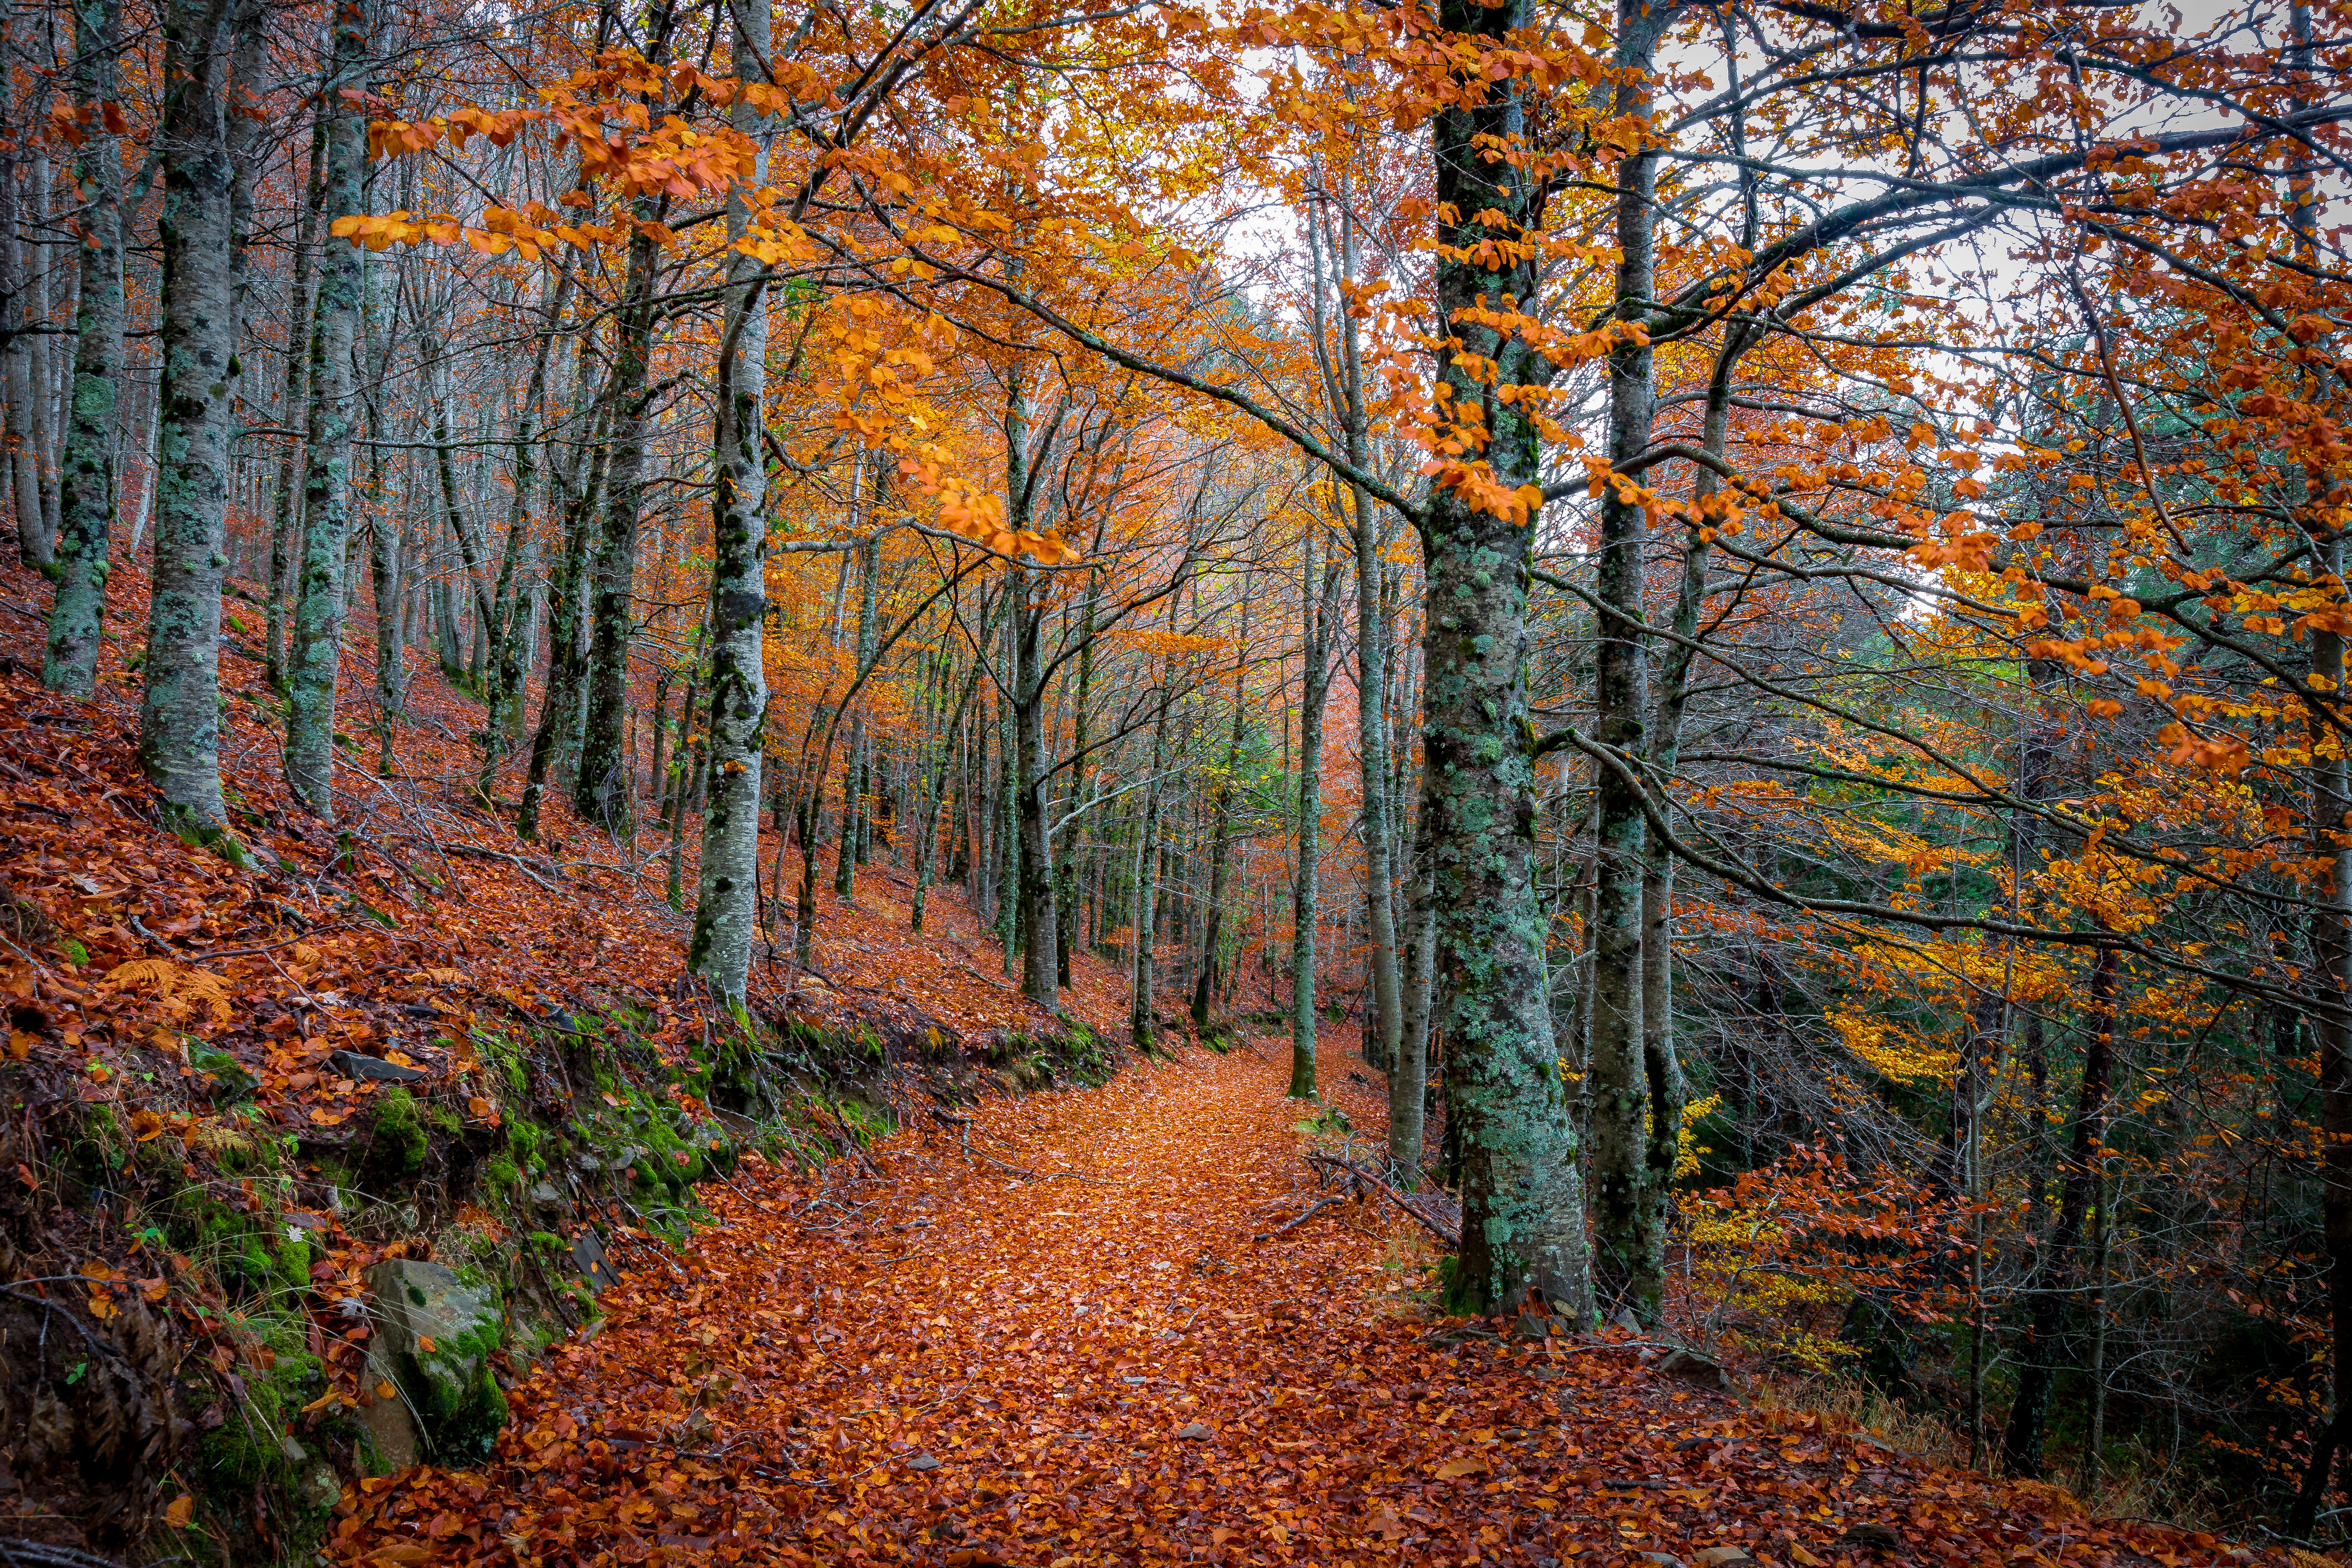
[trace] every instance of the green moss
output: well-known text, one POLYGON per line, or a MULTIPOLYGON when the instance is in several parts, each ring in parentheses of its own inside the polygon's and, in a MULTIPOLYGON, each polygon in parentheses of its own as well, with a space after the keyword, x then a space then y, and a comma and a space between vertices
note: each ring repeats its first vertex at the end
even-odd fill
POLYGON ((242 1067, 236 1058, 219 1048, 199 1043, 192 1046, 188 1058, 198 1088, 208 1094, 216 1106, 225 1107, 246 1100, 257 1087, 257 1079, 242 1067))
POLYGON ((286 1283, 298 1289, 307 1289, 310 1283, 310 1271, 312 1260, 312 1251, 306 1238, 290 1236, 279 1243, 276 1250, 276 1271, 278 1278, 286 1283))
POLYGON ((371 1163, 412 1176, 424 1167, 429 1142, 415 1100, 405 1088, 394 1088, 378 1096, 371 1124, 371 1163))
POLYGON ((540 1152, 543 1134, 537 1124, 524 1118, 517 1117, 508 1121, 508 1147, 510 1159, 522 1171, 533 1174, 547 1168, 540 1152))
POLYGON ((218 1497, 250 1490, 265 1483, 291 1495, 297 1459, 287 1445, 286 1428, 325 1384, 320 1361, 301 1349, 305 1333, 291 1313, 261 1316, 247 1321, 274 1353, 273 1364, 265 1370, 248 1363, 240 1370, 246 1394, 221 1426, 201 1436, 205 1489, 218 1497))

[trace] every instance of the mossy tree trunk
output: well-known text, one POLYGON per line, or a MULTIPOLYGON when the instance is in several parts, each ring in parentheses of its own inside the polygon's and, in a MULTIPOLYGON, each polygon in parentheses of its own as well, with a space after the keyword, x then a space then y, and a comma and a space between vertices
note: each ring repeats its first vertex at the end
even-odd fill
MULTIPOLYGON (((121 213, 121 174, 119 141, 101 119, 79 151, 75 174, 81 203, 77 339, 60 482, 60 526, 53 561, 57 587, 49 624, 43 679, 51 689, 82 698, 94 693, 117 491, 113 446, 118 380, 121 370, 125 311, 121 213)), ((78 108, 118 113, 117 63, 121 26, 120 0, 74 0, 74 96, 78 108)))
MULTIPOLYGON (((1580 1320, 1591 1315, 1591 1289, 1578 1151, 1544 994, 1544 920, 1536 897, 1534 749, 1524 742, 1526 614, 1535 530, 1530 513, 1437 483, 1423 514, 1425 749, 1436 902, 1436 961, 1443 978, 1449 1104, 1461 1150, 1462 1248, 1449 1294, 1454 1309, 1481 1313, 1511 1310, 1536 1295, 1580 1320)), ((1527 137, 1525 89, 1508 79, 1489 83, 1476 100, 1441 110, 1432 125, 1436 197, 1444 214, 1433 279, 1454 346, 1441 353, 1439 374, 1460 408, 1477 410, 1491 480, 1506 495, 1539 484, 1540 442, 1529 402, 1498 397, 1502 390, 1544 384, 1549 368, 1500 310, 1538 298, 1538 259, 1513 241, 1539 225, 1538 197, 1524 170, 1505 153, 1527 137)), ((1498 48, 1531 18, 1526 0, 1489 6, 1475 0, 1441 0, 1440 26, 1498 48)))
POLYGON ((165 99, 160 134, 164 194, 159 226, 163 267, 155 546, 139 746, 142 769, 160 793, 166 816, 198 832, 216 832, 226 825, 218 757, 219 709, 218 658, 234 371, 232 298, 228 266, 231 169, 225 128, 230 61, 226 37, 229 0, 172 0, 164 15, 165 99))
MULTIPOLYGON (((304 535, 288 670, 288 726, 284 750, 285 775, 296 798, 322 818, 331 819, 335 711, 346 598, 344 577, 350 536, 350 473, 355 398, 352 348, 362 300, 361 251, 355 240, 330 237, 322 247, 316 311, 310 341, 310 398, 303 517, 304 535)), ((345 89, 355 89, 369 62, 366 11, 362 0, 341 0, 334 10, 331 66, 320 100, 328 127, 322 186, 325 207, 339 217, 364 211, 365 114, 341 96, 345 89)))
MULTIPOLYGON (((709 620, 708 768, 695 917, 688 963, 723 1002, 738 1006, 745 994, 757 922, 759 815, 767 692, 764 666, 765 458, 762 450, 768 336, 765 280, 756 259, 736 252, 729 260, 730 286, 716 378, 719 399, 715 433, 714 553, 709 620)), ((734 32, 732 53, 738 62, 768 59, 772 11, 766 4, 730 4, 734 32)), ((735 126, 756 142, 754 183, 763 180, 772 122, 740 102, 732 110, 735 126)), ((749 230, 751 211, 739 191, 730 195, 729 233, 739 238, 749 230)))

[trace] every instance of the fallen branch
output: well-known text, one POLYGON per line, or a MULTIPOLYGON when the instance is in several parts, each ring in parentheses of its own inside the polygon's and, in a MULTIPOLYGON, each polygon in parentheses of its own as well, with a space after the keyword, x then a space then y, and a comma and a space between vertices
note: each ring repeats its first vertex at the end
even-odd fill
POLYGON ((1300 1214, 1268 1235, 1268 1238, 1284 1235, 1301 1226, 1323 1210, 1347 1200, 1346 1194, 1333 1194, 1318 1199, 1300 1214))
MULTIPOLYGON (((554 883, 546 879, 523 858, 507 852, 459 841, 443 844, 438 847, 448 852, 477 858, 501 860, 513 865, 544 890, 556 893, 561 890, 554 883)), ((559 879, 562 874, 561 869, 542 862, 559 879)))
POLYGON ((1381 1193, 1409 1216, 1450 1247, 1460 1245, 1458 1229, 1445 1226, 1441 1220, 1423 1211, 1381 1176, 1352 1162, 1317 1152, 1310 1152, 1306 1156, 1310 1164, 1343 1173, 1360 1186, 1381 1193))

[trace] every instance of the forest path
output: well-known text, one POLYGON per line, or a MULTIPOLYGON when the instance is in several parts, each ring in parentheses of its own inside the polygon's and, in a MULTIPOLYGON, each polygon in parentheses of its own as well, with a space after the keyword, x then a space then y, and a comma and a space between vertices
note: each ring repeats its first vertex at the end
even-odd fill
MULTIPOLYGON (((338 1563, 921 1563, 1083 1568, 1109 1563, 1633 1563, 1643 1550, 1708 1568, 1734 1544, 1800 1564, 1828 1560, 1849 1517, 1903 1529, 1919 1558, 2000 1563, 2031 1556, 2050 1521, 2002 1509, 1980 1479, 1935 1474, 1806 1417, 1759 1415, 1640 1366, 1633 1347, 1570 1355, 1563 1343, 1439 1342, 1398 1289, 1422 1279, 1385 1233, 1391 1216, 1347 1205, 1272 1237, 1310 1191, 1299 1157, 1301 1103, 1284 1100, 1287 1048, 1267 1040, 1224 1056, 1129 1066, 1108 1087, 983 1105, 966 1126, 916 1127, 813 1179, 755 1164, 715 1195, 719 1219, 685 1256, 651 1255, 605 1296, 602 1333, 566 1344, 512 1392, 512 1420, 481 1471, 411 1470, 345 1498, 331 1552, 338 1563)), ((1343 1050, 1326 1049, 1324 1079, 1361 1126, 1378 1127, 1378 1103, 1343 1050)))

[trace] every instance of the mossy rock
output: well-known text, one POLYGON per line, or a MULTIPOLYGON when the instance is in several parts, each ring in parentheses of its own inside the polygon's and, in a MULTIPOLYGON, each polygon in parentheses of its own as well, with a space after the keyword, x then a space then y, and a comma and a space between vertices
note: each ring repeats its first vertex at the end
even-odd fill
POLYGON ((507 1404, 490 1371, 490 1357, 504 1337, 504 1320, 490 1285, 469 1286, 449 1269, 437 1264, 402 1259, 375 1265, 365 1275, 375 1300, 377 1324, 369 1356, 369 1375, 394 1383, 399 1398, 363 1408, 361 1419, 380 1456, 394 1465, 423 1458, 465 1465, 485 1457, 507 1416, 507 1404))

